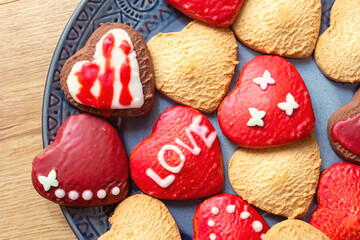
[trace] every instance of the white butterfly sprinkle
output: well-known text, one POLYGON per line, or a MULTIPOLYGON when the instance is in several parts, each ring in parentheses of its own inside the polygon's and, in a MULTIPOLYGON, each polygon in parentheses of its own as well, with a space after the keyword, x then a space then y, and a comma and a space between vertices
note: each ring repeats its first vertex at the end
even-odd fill
POLYGON ((286 102, 282 102, 277 105, 281 110, 285 111, 285 113, 289 116, 291 116, 293 112, 293 110, 299 108, 299 105, 295 100, 294 98, 289 92, 286 97, 286 102))
POLYGON ((248 108, 250 114, 252 118, 247 122, 247 126, 251 126, 250 127, 254 126, 258 126, 263 127, 264 125, 264 121, 261 119, 265 116, 266 112, 264 111, 260 111, 255 108, 248 108))
POLYGON ((45 191, 47 191, 52 187, 57 187, 59 186, 59 182, 57 180, 57 175, 55 169, 54 169, 50 171, 47 177, 45 176, 39 176, 38 178, 39 182, 43 185, 45 191))
POLYGON ((262 90, 266 90, 268 85, 268 84, 272 84, 271 85, 275 83, 275 81, 271 76, 270 72, 267 70, 265 70, 262 77, 258 77, 253 79, 253 81, 255 84, 260 85, 260 86, 262 90))

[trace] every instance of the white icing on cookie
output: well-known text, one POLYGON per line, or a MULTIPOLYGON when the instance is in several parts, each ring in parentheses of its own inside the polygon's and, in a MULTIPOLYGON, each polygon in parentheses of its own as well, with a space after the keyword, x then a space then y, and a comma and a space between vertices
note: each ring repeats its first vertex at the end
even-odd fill
MULTIPOLYGON (((114 68, 115 75, 115 79, 113 84, 114 92, 111 109, 116 109, 139 108, 144 104, 144 98, 143 89, 139 75, 139 66, 131 39, 129 35, 125 30, 119 29, 112 29, 102 36, 100 40, 96 45, 95 53, 91 62, 97 64, 100 68, 98 76, 101 76, 105 71, 105 63, 106 61, 103 52, 103 44, 104 40, 110 32, 114 36, 115 44, 110 55, 112 56, 110 65, 114 68), (129 64, 131 68, 131 73, 129 85, 128 85, 131 97, 133 98, 130 105, 121 105, 119 101, 122 87, 120 76, 120 70, 122 63, 126 61, 126 56, 120 46, 120 45, 123 40, 127 41, 131 47, 131 49, 128 55, 129 60, 129 64)), ((67 80, 67 84, 69 92, 75 101, 79 103, 83 103, 75 96, 80 92, 81 85, 76 74, 81 71, 83 64, 91 61, 81 61, 74 64, 67 80)), ((100 88, 99 79, 96 79, 90 91, 94 97, 98 97, 100 93, 100 88)))
POLYGON ((167 188, 169 185, 173 183, 175 179, 175 175, 171 174, 172 175, 169 175, 163 179, 158 176, 151 168, 148 168, 146 171, 146 175, 152 179, 154 181, 161 187, 163 188, 167 188))

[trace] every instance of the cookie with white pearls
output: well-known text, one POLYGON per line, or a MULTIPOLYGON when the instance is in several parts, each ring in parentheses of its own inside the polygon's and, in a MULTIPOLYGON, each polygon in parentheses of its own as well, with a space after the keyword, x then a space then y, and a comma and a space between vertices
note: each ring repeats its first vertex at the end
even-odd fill
POLYGON ((216 195, 200 203, 197 208, 193 220, 194 236, 193 240, 210 239, 210 240, 223 239, 243 239, 260 240, 264 237, 269 228, 267 224, 258 212, 246 202, 237 196, 226 193, 216 195))
POLYGON ((141 239, 158 240, 180 240, 182 239, 177 226, 171 214, 165 205, 161 201, 144 194, 138 194, 129 197, 122 201, 116 208, 113 215, 109 220, 112 226, 110 230, 99 237, 98 240, 112 240, 116 239, 137 240, 141 239))
POLYGON ((61 205, 76 207, 88 207, 106 205, 112 204, 120 201, 126 197, 128 193, 129 184, 128 179, 129 174, 127 157, 123 145, 115 128, 104 119, 88 114, 78 114, 72 116, 65 121, 59 129, 55 139, 51 144, 35 157, 32 163, 32 181, 34 187, 40 195, 48 199, 61 205))
POLYGON ((231 141, 240 147, 249 148, 267 148, 287 145, 293 143, 303 140, 310 136, 315 127, 315 118, 309 93, 305 84, 300 74, 292 64, 280 56, 263 55, 254 58, 245 64, 240 74, 236 88, 229 94, 225 98, 221 104, 218 111, 218 121, 223 134, 231 141))

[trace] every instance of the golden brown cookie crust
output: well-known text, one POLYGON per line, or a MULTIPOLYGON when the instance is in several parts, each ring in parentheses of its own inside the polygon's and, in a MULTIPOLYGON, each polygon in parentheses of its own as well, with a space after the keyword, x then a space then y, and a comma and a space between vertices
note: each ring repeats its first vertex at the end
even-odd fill
POLYGON ((146 43, 142 36, 134 29, 126 24, 116 23, 106 23, 99 26, 90 37, 84 47, 81 49, 66 61, 63 67, 60 75, 62 90, 72 105, 81 110, 90 113, 98 115, 102 115, 99 109, 81 104, 75 101, 69 92, 67 84, 67 79, 72 69, 73 65, 77 62, 87 60, 92 61, 98 41, 100 41, 101 37, 109 31, 113 29, 124 29, 129 35, 133 44, 139 66, 140 79, 143 86, 144 99, 144 103, 140 108, 124 109, 114 109, 111 115, 113 117, 133 117, 146 115, 151 110, 154 99, 154 71, 151 56, 146 43))
POLYGON ((316 228, 309 224, 303 221, 299 220, 285 220, 273 226, 266 234, 262 240, 330 240, 326 235, 316 228))
POLYGON ((111 229, 107 232, 99 237, 98 240, 115 240, 113 239, 140 240, 146 239, 153 240, 181 240, 181 236, 174 220, 165 205, 160 201, 144 194, 137 194, 129 197, 122 201, 116 208, 113 215, 109 220, 112 225, 111 229))
POLYGON ((230 161, 228 171, 230 183, 237 194, 250 204, 274 214, 290 218, 301 217, 305 215, 315 194, 320 172, 321 161, 319 148, 315 138, 312 136, 303 141, 282 147, 267 149, 244 149, 240 148, 235 152, 230 161))
POLYGON ((236 36, 240 41, 249 47, 258 51, 269 54, 274 54, 291 58, 306 58, 310 56, 314 50, 318 37, 321 19, 321 0, 309 0, 305 1, 301 0, 292 1, 284 0, 245 0, 238 16, 232 26, 236 36))
POLYGON ((235 70, 237 54, 237 45, 235 37, 232 31, 228 28, 213 27, 198 21, 191 21, 181 32, 169 33, 160 33, 154 37, 147 43, 153 60, 155 73, 155 87, 161 92, 174 101, 199 110, 206 113, 212 112, 216 110, 227 91, 235 70))
POLYGON ((360 0, 336 0, 331 11, 330 27, 320 36, 315 51, 315 59, 318 66, 323 73, 329 78, 338 82, 347 82, 351 83, 356 82, 360 82, 360 32, 359 28, 360 24, 360 0))

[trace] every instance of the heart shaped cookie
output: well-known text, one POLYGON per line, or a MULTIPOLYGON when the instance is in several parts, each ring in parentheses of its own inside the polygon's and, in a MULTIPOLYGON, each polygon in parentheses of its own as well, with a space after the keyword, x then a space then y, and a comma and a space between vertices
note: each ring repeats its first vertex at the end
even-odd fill
POLYGON ((302 140, 310 136, 314 129, 315 125, 315 117, 313 111, 310 97, 305 84, 295 67, 286 60, 277 56, 264 55, 256 57, 247 63, 243 68, 238 80, 237 86, 230 94, 225 97, 218 110, 218 119, 221 130, 228 139, 239 146, 249 148, 266 148, 285 145, 302 140))
POLYGON ((116 130, 106 120, 87 114, 80 114, 71 116, 61 126, 54 141, 38 155, 34 159, 32 163, 32 180, 34 187, 40 195, 50 200, 63 205, 75 207, 86 207, 106 205, 121 201, 128 194, 128 163, 126 153, 116 130))
POLYGON ((313 214, 310 220, 310 224, 317 228, 327 235, 331 240, 355 240, 360 239, 360 167, 349 163, 341 162, 333 165, 324 172, 321 176, 318 188, 317 198, 318 200, 318 207, 313 214))
POLYGON ((154 96, 154 75, 151 57, 145 41, 140 34, 134 29, 127 25, 119 23, 108 23, 100 25, 91 36, 84 47, 66 61, 63 67, 60 75, 62 88, 66 96, 73 105, 81 110, 94 114, 106 116, 125 117, 141 116, 147 114, 152 108, 154 96))
POLYGON ((330 27, 325 32, 320 35, 315 51, 315 59, 318 66, 323 73, 332 80, 340 82, 360 82, 360 33, 359 29, 360 21, 360 0, 337 0, 333 5, 331 12, 330 27))
POLYGON ((215 1, 211 0, 166 0, 168 3, 186 15, 190 17, 206 23, 213 26, 224 27, 229 27, 234 21, 239 12, 243 2, 243 0, 219 0, 215 1))
POLYGON ((264 53, 278 55, 291 58, 305 58, 310 56, 314 50, 317 41, 321 20, 321 0, 310 0, 306 1, 300 0, 295 0, 291 1, 285 0, 245 0, 237 18, 233 23, 232 28, 237 38, 243 43, 251 48, 264 53))
POLYGON ((281 222, 273 226, 266 234, 262 240, 307 240, 311 239, 318 240, 330 240, 326 235, 311 225, 303 221, 299 220, 290 219, 281 222))
POLYGON ((235 152, 230 161, 228 171, 230 183, 237 194, 247 202, 261 209, 274 214, 290 218, 301 217, 305 215, 315 194, 320 172, 321 160, 320 155, 320 151, 315 138, 312 136, 306 140, 286 146, 268 149, 244 149, 240 148, 235 152))
POLYGON ((144 192, 157 198, 181 200, 205 197, 220 192, 223 184, 223 179, 222 158, 219 140, 216 132, 208 119, 196 110, 182 106, 174 106, 164 111, 159 117, 153 128, 152 134, 137 145, 130 154, 130 170, 131 176, 136 185, 144 192))
POLYGON ((269 228, 267 224, 257 211, 247 203, 237 196, 230 194, 224 193, 212 197, 202 202, 197 208, 193 220, 194 236, 193 240, 197 240, 208 239, 212 240, 219 239, 237 239, 258 240, 262 239, 269 228))
POLYGON ((143 194, 137 194, 139 195, 134 195, 127 198, 120 203, 115 210, 113 216, 108 220, 112 225, 110 230, 98 238, 98 240, 105 240, 124 239, 128 240, 151 239, 162 239, 181 240, 181 237, 175 221, 166 207, 161 201, 143 194))
POLYGON ((333 148, 338 155, 345 160, 350 161, 356 163, 360 163, 360 98, 360 88, 355 94, 351 102, 345 105, 340 108, 329 118, 327 131, 330 143, 333 148))
POLYGON ((173 33, 159 34, 151 39, 148 44, 151 55, 153 59, 155 75, 155 87, 168 97, 177 102, 197 109, 203 112, 208 113, 215 111, 226 93, 235 69, 237 53, 237 44, 233 32, 227 28, 212 27, 198 21, 192 21, 181 32, 173 33))

